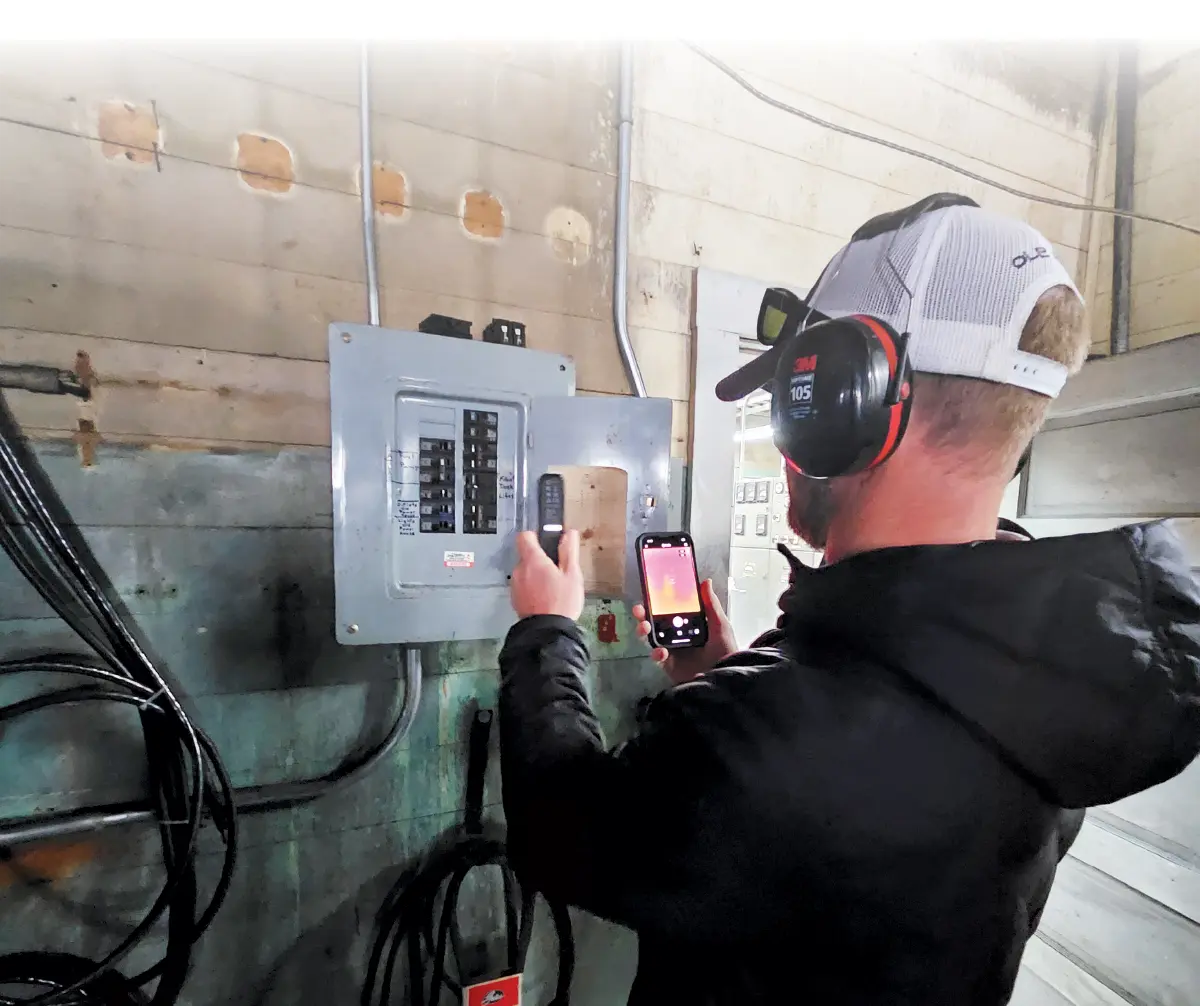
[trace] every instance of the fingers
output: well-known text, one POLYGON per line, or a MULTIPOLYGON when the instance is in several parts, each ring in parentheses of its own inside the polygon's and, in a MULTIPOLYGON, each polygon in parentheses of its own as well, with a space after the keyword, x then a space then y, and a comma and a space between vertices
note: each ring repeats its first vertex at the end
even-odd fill
POLYGON ((713 588, 713 584, 711 579, 707 579, 701 584, 702 599, 708 613, 720 620, 728 620, 720 601, 713 588))
POLYGON ((631 614, 636 624, 635 629, 637 635, 642 638, 649 636, 651 629, 651 624, 648 619, 648 614, 644 604, 636 603, 631 608, 631 614))
POLYGON ((666 649, 660 647, 652 650, 650 657, 653 662, 660 665, 664 665, 668 661, 670 654, 666 649))
POLYGON ((516 544, 519 562, 535 564, 542 562, 550 562, 542 548, 535 533, 530 531, 523 531, 517 534, 516 544))
POLYGON ((578 530, 568 529, 561 535, 558 552, 559 556, 558 565, 564 574, 573 574, 579 569, 580 551, 580 536, 578 530))

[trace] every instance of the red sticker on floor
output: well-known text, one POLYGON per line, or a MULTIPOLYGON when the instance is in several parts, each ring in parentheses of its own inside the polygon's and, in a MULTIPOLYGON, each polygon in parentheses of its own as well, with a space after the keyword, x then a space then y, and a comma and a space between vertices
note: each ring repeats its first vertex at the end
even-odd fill
POLYGON ((597 623, 597 633, 598 641, 602 643, 609 644, 620 643, 617 633, 617 623, 615 614, 611 613, 603 613, 598 616, 597 623))
POLYGON ((520 1006, 521 998, 521 984, 522 976, 518 974, 481 983, 466 988, 466 1006, 520 1006))

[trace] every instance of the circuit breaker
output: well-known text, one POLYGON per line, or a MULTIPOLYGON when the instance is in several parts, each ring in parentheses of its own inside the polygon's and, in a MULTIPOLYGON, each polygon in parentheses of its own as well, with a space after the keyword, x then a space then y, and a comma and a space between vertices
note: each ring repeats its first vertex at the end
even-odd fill
POLYGON ((627 474, 627 594, 638 593, 632 541, 642 532, 666 530, 671 405, 668 400, 574 396, 574 367, 569 358, 514 346, 360 325, 333 324, 329 337, 336 621, 338 641, 348 644, 408 643, 501 637, 513 621, 507 586, 515 560, 514 533, 535 527, 537 478, 555 465, 621 467, 627 474))

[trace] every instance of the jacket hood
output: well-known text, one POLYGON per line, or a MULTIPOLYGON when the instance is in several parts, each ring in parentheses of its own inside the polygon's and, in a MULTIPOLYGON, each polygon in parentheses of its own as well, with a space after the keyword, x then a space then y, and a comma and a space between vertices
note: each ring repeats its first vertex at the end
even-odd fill
POLYGON ((1200 588, 1171 522, 1157 522, 1100 533, 1025 541, 989 541, 963 545, 892 548, 862 554, 813 570, 793 560, 793 585, 780 600, 786 635, 808 642, 831 638, 902 676, 917 693, 955 717, 1060 807, 1083 807, 1109 803, 1174 777, 1200 751, 1200 588))

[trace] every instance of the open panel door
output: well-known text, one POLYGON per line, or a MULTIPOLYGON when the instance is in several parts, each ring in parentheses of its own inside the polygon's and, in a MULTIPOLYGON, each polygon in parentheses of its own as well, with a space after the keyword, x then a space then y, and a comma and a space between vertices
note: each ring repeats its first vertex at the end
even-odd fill
POLYGON ((670 400, 615 397, 550 397, 533 399, 530 412, 529 491, 527 511, 536 515, 536 478, 547 471, 564 474, 567 523, 580 529, 582 559, 594 593, 615 593, 632 600, 641 598, 634 544, 640 533, 666 531, 672 408, 670 400))

